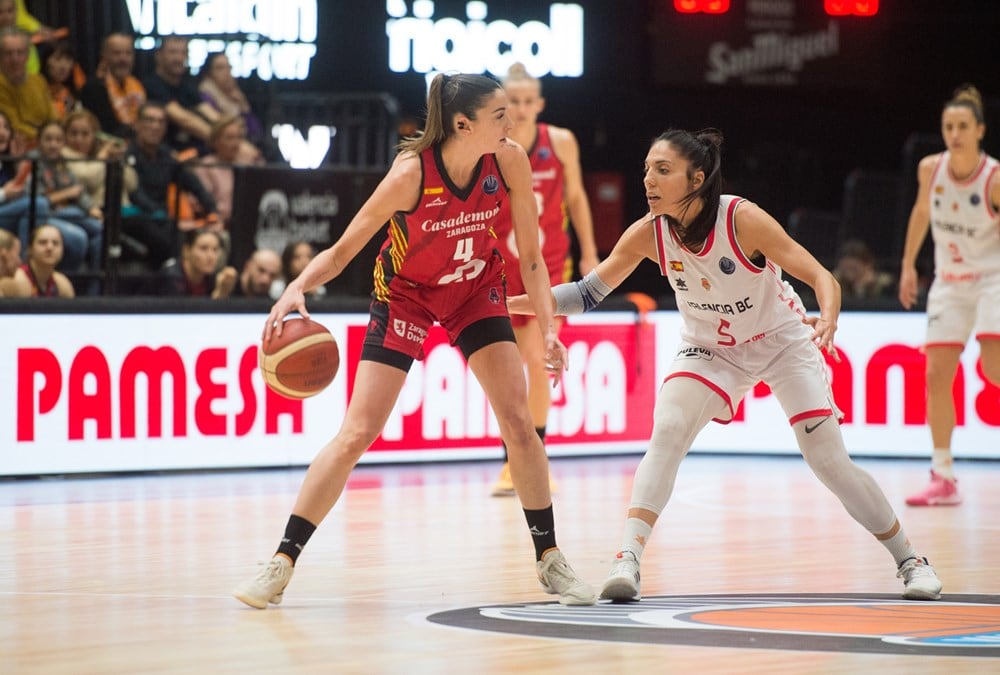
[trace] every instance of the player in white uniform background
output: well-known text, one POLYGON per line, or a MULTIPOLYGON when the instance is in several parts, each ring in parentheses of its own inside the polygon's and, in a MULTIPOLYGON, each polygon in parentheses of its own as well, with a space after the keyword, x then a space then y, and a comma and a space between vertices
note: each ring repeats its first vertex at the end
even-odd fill
MULTIPOLYGON (((682 342, 672 368, 658 392, 648 450, 636 470, 620 552, 602 589, 602 597, 616 602, 640 599, 639 562, 653 527, 671 495, 679 465, 700 430, 711 420, 728 422, 744 394, 760 381, 767 382, 786 413, 804 458, 817 477, 841 500, 849 514, 890 551, 904 584, 903 596, 910 599, 939 599, 941 584, 929 562, 914 550, 884 494, 871 476, 850 460, 839 426, 840 411, 834 405, 821 349, 836 355, 833 342, 840 310, 840 288, 835 279, 766 212, 748 200, 721 194, 720 133, 712 129, 696 133, 673 129, 656 138, 645 159, 644 183, 650 213, 631 224, 609 256, 580 281, 552 288, 557 314, 574 314, 593 308, 645 259, 656 261, 674 289, 683 323, 682 342), (812 286, 820 308, 820 316, 807 316, 797 295, 781 278, 781 268, 812 286)), ((526 295, 508 300, 511 311, 531 312, 526 295)))
POLYGON ((909 219, 901 266, 899 299, 907 310, 917 301, 916 258, 930 228, 934 244, 935 276, 928 293, 926 346, 927 414, 933 445, 930 483, 921 491, 907 498, 907 503, 916 506, 956 505, 961 502, 953 469, 951 442, 956 420, 952 386, 964 345, 973 333, 980 343, 981 367, 988 381, 1000 387, 1000 173, 997 160, 982 151, 980 145, 986 131, 980 92, 969 84, 957 89, 942 111, 941 131, 946 151, 923 158, 918 167, 918 192, 909 219))

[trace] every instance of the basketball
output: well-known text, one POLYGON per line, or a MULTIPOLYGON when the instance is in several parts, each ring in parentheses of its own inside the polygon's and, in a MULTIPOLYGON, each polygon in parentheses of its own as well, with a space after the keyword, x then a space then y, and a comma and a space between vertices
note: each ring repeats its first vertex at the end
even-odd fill
POLYGON ((273 333, 270 342, 261 345, 259 352, 259 366, 265 383, 275 392, 288 398, 302 399, 317 395, 332 382, 338 371, 340 362, 339 348, 334 338, 327 328, 316 321, 298 318, 284 320, 281 337, 273 333))

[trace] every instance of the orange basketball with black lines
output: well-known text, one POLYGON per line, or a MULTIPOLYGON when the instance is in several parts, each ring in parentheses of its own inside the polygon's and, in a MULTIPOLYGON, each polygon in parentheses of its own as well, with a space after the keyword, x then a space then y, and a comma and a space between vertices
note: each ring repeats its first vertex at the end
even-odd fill
POLYGON ((259 351, 259 367, 265 382, 276 393, 291 399, 305 399, 320 393, 333 381, 339 369, 340 357, 338 345, 328 328, 315 321, 298 318, 284 320, 281 337, 273 333, 269 342, 261 344, 259 351))

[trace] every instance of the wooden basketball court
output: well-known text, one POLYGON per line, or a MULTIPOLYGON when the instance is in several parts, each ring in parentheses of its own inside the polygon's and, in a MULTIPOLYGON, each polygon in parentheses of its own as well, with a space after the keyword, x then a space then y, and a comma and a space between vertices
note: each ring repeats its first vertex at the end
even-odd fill
MULTIPOLYGON (((997 670, 1000 623, 997 605, 981 597, 1000 593, 1000 495, 997 463, 967 462, 957 466, 965 503, 955 508, 917 509, 903 506, 904 496, 924 482, 929 462, 860 460, 884 488, 917 548, 928 556, 945 583, 943 603, 904 603, 892 559, 812 476, 802 459, 693 455, 683 462, 673 498, 643 557, 643 604, 564 609, 543 593, 534 577, 533 554, 517 500, 487 496, 499 463, 358 467, 344 497, 307 546, 281 606, 258 612, 235 601, 228 591, 273 553, 303 474, 303 469, 74 479, 17 480, 0 483, 0 673, 294 672, 409 673, 655 672, 660 673, 983 673, 997 670), (703 631, 675 641, 659 618, 678 596, 699 598, 691 605, 732 604, 732 596, 754 596, 753 604, 795 597, 840 594, 849 600, 838 634, 905 633, 904 638, 872 641, 875 650, 831 645, 810 634, 829 630, 830 622, 794 608, 774 608, 794 642, 776 646, 759 613, 748 618, 743 608, 727 618, 759 632, 703 631), (909 639, 967 631, 970 617, 980 616, 980 649, 956 654, 951 650, 905 646, 909 639), (478 619, 508 612, 529 617, 496 629, 478 619), (849 601, 881 598, 892 610, 864 614, 849 601), (447 625, 431 617, 459 615, 468 609, 469 624, 447 625), (938 610, 951 600, 972 597, 985 604, 938 610), (602 628, 606 622, 628 619, 644 628, 602 628), (596 617, 604 617, 588 634, 572 632, 596 617), (541 616, 560 625, 551 631, 541 616)), ((576 570, 598 587, 617 549, 637 456, 553 460, 558 541, 576 570)))

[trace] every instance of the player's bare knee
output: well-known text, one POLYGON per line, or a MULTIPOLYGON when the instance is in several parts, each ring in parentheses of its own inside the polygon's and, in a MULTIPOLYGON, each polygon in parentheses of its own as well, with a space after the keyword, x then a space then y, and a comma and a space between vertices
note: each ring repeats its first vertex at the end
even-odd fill
POLYGON ((342 429, 337 437, 336 442, 337 451, 341 454, 357 461, 378 437, 381 429, 375 428, 362 426, 364 427, 353 427, 342 429))

